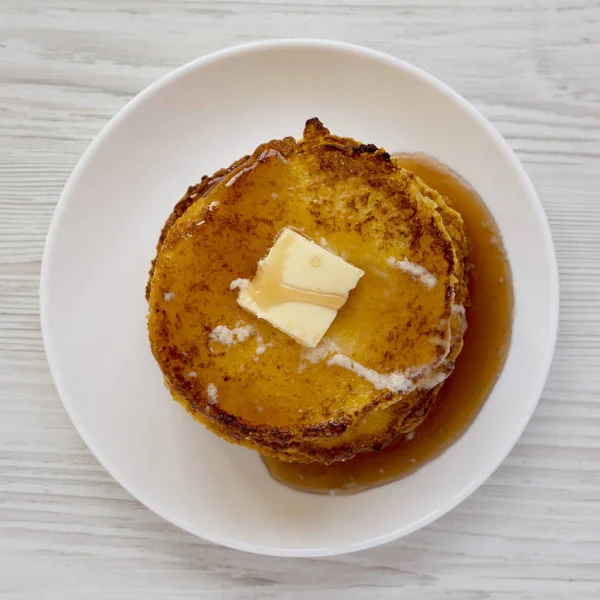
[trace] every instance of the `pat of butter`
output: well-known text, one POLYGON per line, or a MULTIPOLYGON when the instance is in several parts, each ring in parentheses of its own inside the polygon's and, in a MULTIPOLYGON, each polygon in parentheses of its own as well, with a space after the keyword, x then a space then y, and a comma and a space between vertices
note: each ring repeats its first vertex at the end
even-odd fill
POLYGON ((259 262, 255 279, 241 286, 238 279, 232 283, 232 288, 241 287, 238 299, 238 304, 258 317, 267 321, 305 346, 316 347, 336 317, 338 309, 346 303, 349 293, 365 273, 332 253, 287 227, 278 237, 266 257, 259 262))

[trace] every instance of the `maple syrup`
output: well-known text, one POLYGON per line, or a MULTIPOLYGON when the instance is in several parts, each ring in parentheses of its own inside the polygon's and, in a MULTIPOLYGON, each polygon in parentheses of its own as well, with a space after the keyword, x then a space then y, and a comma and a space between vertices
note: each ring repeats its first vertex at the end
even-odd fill
POLYGON ((469 287, 471 304, 466 311, 468 327, 464 340, 464 347, 456 362, 455 369, 440 391, 437 401, 427 418, 416 430, 399 438, 382 451, 365 453, 345 462, 338 462, 331 465, 288 463, 268 458, 263 459, 271 475, 282 484, 306 492, 326 494, 352 494, 396 480, 413 472, 439 455, 462 436, 474 420, 488 397, 503 367, 510 344, 513 309, 513 294, 510 269, 502 244, 500 233, 492 216, 473 188, 444 165, 423 154, 397 155, 399 163, 422 178, 425 183, 447 198, 450 205, 461 213, 470 245, 471 270, 469 287))

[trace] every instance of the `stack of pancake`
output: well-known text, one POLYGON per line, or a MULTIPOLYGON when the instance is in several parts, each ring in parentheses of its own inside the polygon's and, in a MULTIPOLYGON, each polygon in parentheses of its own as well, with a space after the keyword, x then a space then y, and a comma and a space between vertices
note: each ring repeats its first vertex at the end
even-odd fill
POLYGON ((412 173, 398 166, 389 154, 376 146, 334 136, 316 119, 310 119, 300 142, 290 137, 260 145, 255 152, 189 188, 168 219, 161 233, 146 292, 149 305, 148 325, 151 348, 173 397, 215 434, 265 455, 287 461, 330 463, 351 458, 358 453, 382 449, 400 435, 414 430, 426 417, 461 350, 466 326, 464 308, 468 302, 468 247, 461 216, 441 196, 412 173), (253 279, 259 261, 267 254, 280 231, 288 226, 366 272, 318 346, 309 349, 237 305, 236 279, 253 279))

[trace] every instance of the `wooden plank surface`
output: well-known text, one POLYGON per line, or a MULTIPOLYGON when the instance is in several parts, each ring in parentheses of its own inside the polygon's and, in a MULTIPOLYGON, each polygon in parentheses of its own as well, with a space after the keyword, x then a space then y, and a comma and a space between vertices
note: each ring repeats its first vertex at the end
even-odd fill
POLYGON ((5 0, 0 3, 0 596, 3 600, 72 599, 156 600, 171 599, 364 599, 600 599, 600 3, 596 0, 413 0, 409 3, 390 0, 219 0, 5 0), (497 126, 522 159, 540 195, 552 226, 560 266, 562 311, 557 353, 543 399, 523 438, 507 460, 476 494, 438 522, 396 543, 357 554, 322 560, 275 559, 243 554, 202 542, 166 523, 136 502, 102 469, 75 432, 53 387, 44 356, 38 316, 38 278, 45 234, 59 193, 82 151, 111 116, 150 82, 190 59, 235 43, 292 36, 335 38, 367 45, 409 60, 444 80, 476 105, 497 126))

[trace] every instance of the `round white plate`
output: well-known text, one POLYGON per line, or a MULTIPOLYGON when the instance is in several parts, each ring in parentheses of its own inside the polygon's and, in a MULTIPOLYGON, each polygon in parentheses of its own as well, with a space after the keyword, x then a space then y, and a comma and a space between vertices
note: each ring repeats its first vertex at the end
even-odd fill
POLYGON ((474 491, 498 466, 516 442, 536 406, 550 366, 558 321, 558 286, 556 262, 550 232, 538 198, 519 161, 496 130, 460 96, 425 72, 390 56, 346 44, 313 40, 287 40, 236 47, 192 62, 156 82, 129 103, 103 130, 78 163, 59 201, 48 236, 41 277, 41 318, 46 351, 57 389, 76 428, 101 463, 133 495, 159 515, 194 534, 226 546, 264 554, 295 556, 329 555, 363 549, 406 535, 445 513, 474 491), (317 115, 332 132, 397 151, 423 151, 437 158, 468 180, 480 193, 500 227, 513 271, 516 309, 512 344, 504 371, 486 405, 464 437, 439 458, 404 480, 350 497, 317 496, 292 491, 270 479, 257 454, 223 442, 192 420, 167 392, 147 341, 144 289, 157 238, 167 215, 189 185, 251 151, 261 142, 291 134, 300 138, 305 120, 317 115))

